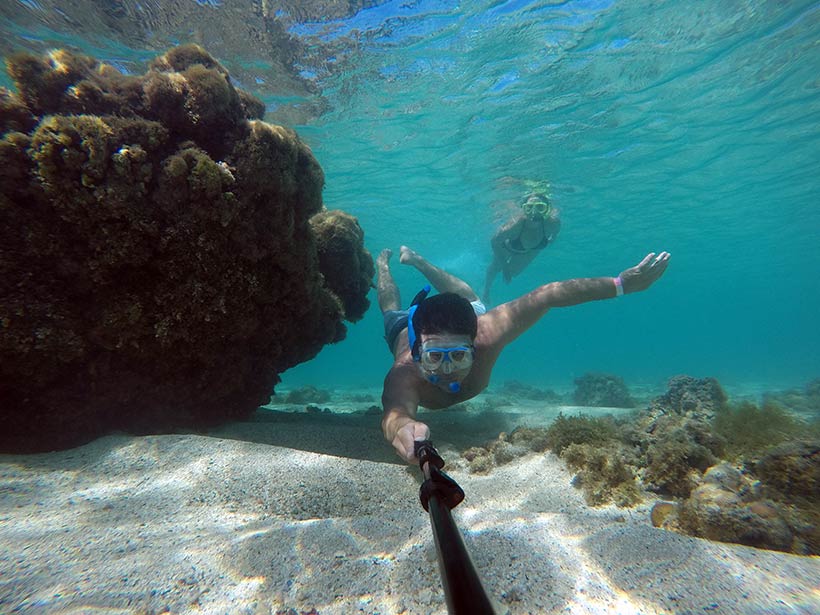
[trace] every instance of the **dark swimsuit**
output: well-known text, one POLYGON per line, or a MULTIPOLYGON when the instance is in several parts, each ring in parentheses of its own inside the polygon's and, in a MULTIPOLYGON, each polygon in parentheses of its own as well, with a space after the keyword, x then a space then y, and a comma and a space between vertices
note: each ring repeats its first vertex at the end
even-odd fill
POLYGON ((504 247, 510 252, 516 254, 525 254, 534 251, 538 251, 544 248, 549 244, 553 237, 552 235, 548 235, 544 227, 545 222, 542 218, 542 240, 535 246, 528 249, 523 247, 521 240, 521 236, 523 232, 523 227, 515 239, 508 239, 504 241, 504 247))

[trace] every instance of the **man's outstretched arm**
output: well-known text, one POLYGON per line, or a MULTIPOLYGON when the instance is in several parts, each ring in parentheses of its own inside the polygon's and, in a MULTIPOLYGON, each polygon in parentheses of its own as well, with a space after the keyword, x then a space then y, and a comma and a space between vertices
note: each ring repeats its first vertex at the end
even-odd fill
POLYGON ((487 326, 488 343, 506 345, 528 329, 544 315, 550 308, 570 306, 592 301, 614 298, 619 294, 619 285, 624 295, 647 289, 665 272, 670 256, 666 251, 659 254, 650 253, 637 265, 625 270, 618 277, 581 278, 551 283, 541 286, 519 298, 499 306, 487 313, 483 319, 487 326))
POLYGON ((429 439, 430 433, 427 425, 415 420, 419 399, 418 393, 414 385, 414 380, 410 371, 415 368, 406 365, 398 367, 394 366, 388 373, 385 379, 382 400, 383 409, 382 428, 385 439, 392 444, 398 455, 408 462, 415 462, 414 441, 429 439))

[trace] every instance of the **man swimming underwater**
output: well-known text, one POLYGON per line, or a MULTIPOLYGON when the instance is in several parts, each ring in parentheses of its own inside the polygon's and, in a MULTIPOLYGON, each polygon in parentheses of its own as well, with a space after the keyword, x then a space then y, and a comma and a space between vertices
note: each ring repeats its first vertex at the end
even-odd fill
POLYGON ((432 264, 405 246, 401 246, 400 263, 416 267, 441 294, 426 296, 429 287, 417 295, 409 310, 400 310, 400 294, 390 271, 391 250, 384 249, 377 259, 378 297, 384 320, 386 340, 394 356, 394 362, 385 379, 382 397, 383 412, 382 427, 385 438, 406 462, 415 462, 414 441, 430 439, 428 425, 416 420, 418 406, 439 409, 473 398, 488 386, 491 372, 503 349, 533 325, 553 307, 565 307, 598 300, 608 299, 645 290, 663 275, 670 258, 669 252, 650 253, 638 264, 621 272, 617 277, 580 278, 545 284, 518 298, 487 311, 472 288, 463 281, 432 264))

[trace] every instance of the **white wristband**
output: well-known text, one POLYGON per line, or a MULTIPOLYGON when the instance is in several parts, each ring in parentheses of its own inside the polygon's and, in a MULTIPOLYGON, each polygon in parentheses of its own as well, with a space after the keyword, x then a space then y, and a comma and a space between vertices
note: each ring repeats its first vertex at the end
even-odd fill
POLYGON ((620 276, 620 275, 612 279, 613 280, 615 285, 616 291, 616 297, 621 297, 624 293, 622 280, 620 276))

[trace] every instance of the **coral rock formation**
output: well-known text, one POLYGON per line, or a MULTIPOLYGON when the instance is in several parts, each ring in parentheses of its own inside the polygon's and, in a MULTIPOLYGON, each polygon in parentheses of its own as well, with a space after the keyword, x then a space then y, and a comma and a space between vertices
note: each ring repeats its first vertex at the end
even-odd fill
POLYGON ((630 408, 636 406, 623 379, 614 375, 598 373, 588 373, 575 380, 576 389, 574 395, 575 404, 581 406, 606 407, 617 407, 630 408))
POLYGON ((690 415, 698 419, 712 419, 717 411, 725 407, 728 398, 716 378, 707 378, 699 379, 681 374, 670 379, 667 393, 653 400, 650 407, 650 413, 654 416, 671 412, 680 415, 690 415))
POLYGON ((234 88, 224 67, 198 46, 184 46, 159 57, 144 76, 126 75, 89 57, 58 50, 45 57, 14 55, 7 65, 19 93, 0 90, 0 217, 0 451, 28 451, 71 446, 113 428, 143 431, 202 425, 247 415, 267 401, 279 373, 316 355, 324 345, 344 338, 343 318, 358 319, 366 306, 368 255, 362 248, 361 231, 348 237, 347 250, 360 259, 346 288, 339 268, 323 276, 310 218, 322 210, 323 173, 313 154, 293 131, 256 120, 265 108, 259 100, 234 88), (346 293, 340 298, 325 281, 327 277, 346 293))
POLYGON ((363 248, 363 231, 354 217, 339 210, 325 210, 312 217, 310 223, 317 242, 320 267, 328 286, 341 300, 345 310, 346 319, 354 323, 363 317, 369 306, 366 296, 375 273, 373 260, 369 252, 363 248))

